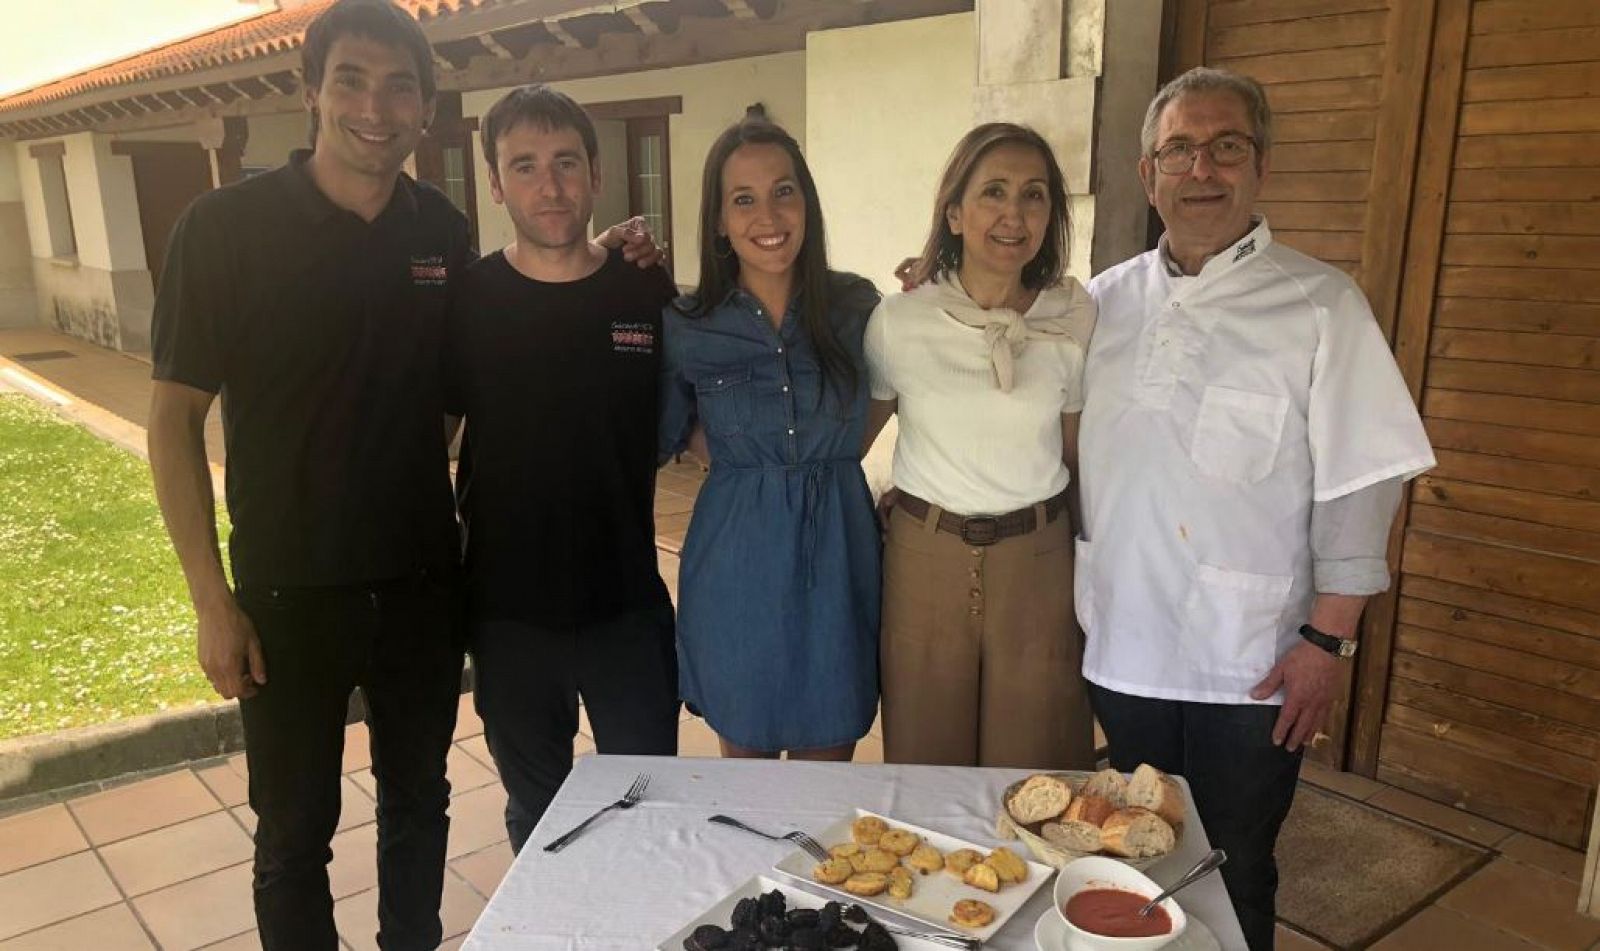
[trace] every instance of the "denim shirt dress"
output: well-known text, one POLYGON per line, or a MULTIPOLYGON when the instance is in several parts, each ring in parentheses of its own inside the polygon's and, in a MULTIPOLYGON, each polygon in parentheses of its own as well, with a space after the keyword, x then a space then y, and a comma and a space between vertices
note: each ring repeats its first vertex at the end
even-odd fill
POLYGON ((752 750, 807 749, 852 743, 869 731, 877 706, 881 569, 879 532, 860 461, 868 394, 862 344, 866 320, 877 298, 865 282, 838 274, 831 316, 836 335, 859 374, 854 393, 831 384, 819 405, 821 373, 795 303, 775 331, 761 303, 739 289, 702 317, 688 317, 674 305, 665 308, 660 446, 663 459, 683 449, 697 420, 704 424, 711 461, 709 475, 698 497, 681 556, 678 626, 681 695, 721 737, 752 750))

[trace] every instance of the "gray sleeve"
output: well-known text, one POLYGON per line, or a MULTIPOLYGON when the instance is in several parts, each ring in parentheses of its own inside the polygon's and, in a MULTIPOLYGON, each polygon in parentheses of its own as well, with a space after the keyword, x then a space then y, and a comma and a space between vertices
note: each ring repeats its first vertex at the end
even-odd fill
POLYGON ((1314 588, 1319 594, 1370 595, 1387 590, 1390 582, 1386 554, 1389 532, 1404 489, 1403 478, 1392 478, 1329 501, 1312 503, 1311 542, 1314 588))

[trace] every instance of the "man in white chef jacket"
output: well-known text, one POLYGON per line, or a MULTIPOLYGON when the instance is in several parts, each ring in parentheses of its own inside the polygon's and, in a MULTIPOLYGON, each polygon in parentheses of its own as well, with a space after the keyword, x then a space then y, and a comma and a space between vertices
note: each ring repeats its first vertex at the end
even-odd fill
POLYGON ((1362 291, 1344 273, 1277 243, 1254 205, 1270 166, 1271 114, 1259 84, 1235 74, 1200 67, 1168 83, 1151 103, 1143 129, 1140 177, 1167 230, 1157 248, 1097 276, 1089 286, 1101 313, 1088 359, 1081 443, 1084 525, 1076 560, 1077 610, 1087 637, 1084 672, 1117 769, 1129 770, 1143 761, 1187 778, 1209 837, 1230 855, 1223 874, 1251 949, 1273 947, 1276 836, 1292 800, 1303 747, 1325 723, 1342 664, 1349 664, 1366 597, 1387 589, 1386 540, 1404 482, 1435 464, 1416 409, 1362 291))

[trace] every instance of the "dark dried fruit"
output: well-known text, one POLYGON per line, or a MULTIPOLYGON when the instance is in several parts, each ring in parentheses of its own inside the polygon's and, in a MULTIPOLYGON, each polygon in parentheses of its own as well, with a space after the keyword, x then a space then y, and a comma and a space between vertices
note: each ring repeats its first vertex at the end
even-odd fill
POLYGON ((787 923, 782 917, 765 917, 760 921, 759 932, 764 943, 770 947, 780 947, 787 941, 789 929, 787 923))
POLYGON ((786 918, 791 928, 799 928, 814 929, 818 928, 820 921, 820 912, 815 909, 796 908, 788 911, 786 918))
POLYGON ((786 911, 786 899, 782 892, 775 889, 761 895, 759 903, 760 912, 759 918, 764 919, 784 916, 786 911))
POLYGON ((728 932, 718 926, 709 924, 698 926, 684 944, 685 951, 724 951, 728 945, 728 932))
POLYGON ((850 948, 858 946, 859 934, 848 925, 837 921, 827 932, 828 943, 831 948, 850 948))
POLYGON ((828 901, 820 911, 818 928, 826 932, 830 932, 841 922, 843 909, 838 901, 828 901))
POLYGON ((755 929, 760 916, 760 904, 757 898, 748 897, 738 901, 732 913, 731 920, 732 928, 739 929, 745 928, 755 929))
POLYGON ((844 920, 859 924, 864 924, 871 921, 867 912, 860 904, 851 904, 843 913, 844 920))
POLYGON ((813 928, 796 928, 789 933, 788 947, 797 951, 822 951, 828 946, 823 933, 813 928))
POLYGON ((729 939, 725 951, 761 951, 763 943, 758 932, 752 926, 737 929, 729 933, 729 939))
POLYGON ((860 951, 897 951, 897 944, 892 936, 878 922, 869 922, 862 932, 859 945, 860 951))

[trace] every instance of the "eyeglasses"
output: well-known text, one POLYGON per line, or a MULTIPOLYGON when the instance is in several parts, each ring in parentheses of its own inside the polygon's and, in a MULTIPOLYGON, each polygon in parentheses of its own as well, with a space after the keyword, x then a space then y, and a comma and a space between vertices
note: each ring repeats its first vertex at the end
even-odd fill
POLYGON ((1212 164, 1219 167, 1230 167, 1240 165, 1249 159, 1255 142, 1252 138, 1234 133, 1229 133, 1204 142, 1173 142, 1157 150, 1154 157, 1156 166, 1161 173, 1172 175, 1187 174, 1193 167, 1201 151, 1206 151, 1212 164))

